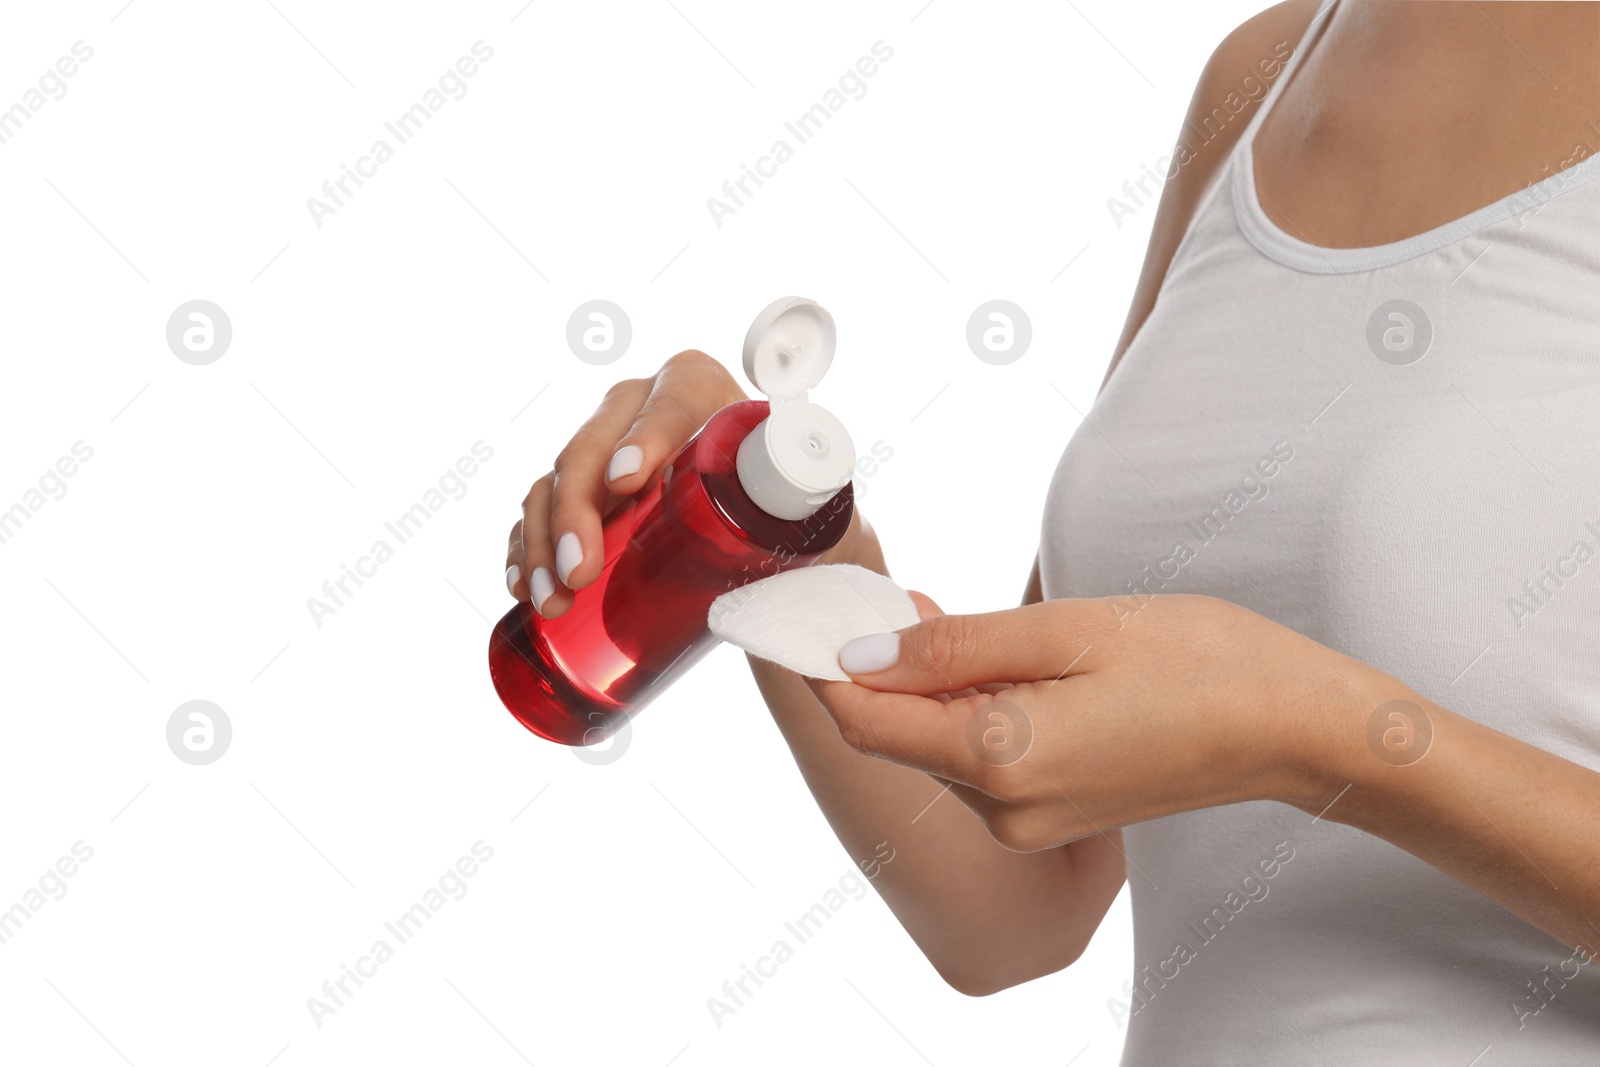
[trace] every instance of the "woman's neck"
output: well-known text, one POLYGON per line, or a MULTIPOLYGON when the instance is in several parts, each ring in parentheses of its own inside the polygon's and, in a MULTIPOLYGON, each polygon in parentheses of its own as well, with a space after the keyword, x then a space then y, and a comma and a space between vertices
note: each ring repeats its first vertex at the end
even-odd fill
POLYGON ((1449 222, 1600 152, 1600 4, 1437 0, 1342 0, 1261 129, 1254 153, 1262 207, 1280 228, 1316 245, 1357 248, 1395 241, 1449 222))

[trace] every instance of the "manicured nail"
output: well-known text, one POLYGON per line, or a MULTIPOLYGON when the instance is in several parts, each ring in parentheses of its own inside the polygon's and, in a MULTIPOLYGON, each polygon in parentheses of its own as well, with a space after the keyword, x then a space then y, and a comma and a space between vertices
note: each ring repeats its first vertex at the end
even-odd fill
POLYGON ((841 650, 838 657, 839 667, 849 674, 867 674, 882 671, 894 666, 900 656, 901 638, 899 634, 890 632, 867 635, 851 640, 841 650))
POLYGON ((568 531, 559 538, 556 548, 556 572, 563 584, 570 584, 569 580, 572 572, 583 560, 583 550, 577 535, 568 531))
POLYGON ((616 451, 610 461, 607 472, 606 481, 612 482, 618 479, 638 472, 642 465, 643 453, 640 447, 633 445, 629 445, 621 448, 616 451))
POLYGON ((515 598, 515 587, 521 575, 520 566, 513 564, 507 568, 505 576, 506 584, 509 593, 515 598))
POLYGON ((554 592, 554 584, 549 569, 541 566, 534 569, 529 580, 530 597, 532 604, 536 611, 543 615, 543 605, 554 592))

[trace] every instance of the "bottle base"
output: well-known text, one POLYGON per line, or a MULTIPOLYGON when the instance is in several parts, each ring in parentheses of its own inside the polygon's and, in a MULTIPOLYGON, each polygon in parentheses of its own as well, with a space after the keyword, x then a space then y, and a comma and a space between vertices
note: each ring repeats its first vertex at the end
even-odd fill
POLYGON ((551 658, 546 645, 535 638, 539 625, 530 605, 520 602, 494 626, 489 645, 490 674, 499 698, 516 719, 537 736, 576 748, 603 742, 627 721, 629 707, 600 697, 574 684, 551 658))

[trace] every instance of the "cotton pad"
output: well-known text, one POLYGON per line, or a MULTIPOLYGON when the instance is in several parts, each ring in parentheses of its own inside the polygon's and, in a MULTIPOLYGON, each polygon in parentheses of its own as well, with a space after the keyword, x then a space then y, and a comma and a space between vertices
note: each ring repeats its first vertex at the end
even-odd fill
POLYGON ((760 658, 769 660, 805 676, 834 680, 850 680, 838 665, 838 654, 845 644, 858 637, 903 629, 921 620, 915 605, 907 593, 886 576, 856 565, 838 564, 799 568, 762 579, 719 596, 709 608, 708 626, 716 636, 760 658))

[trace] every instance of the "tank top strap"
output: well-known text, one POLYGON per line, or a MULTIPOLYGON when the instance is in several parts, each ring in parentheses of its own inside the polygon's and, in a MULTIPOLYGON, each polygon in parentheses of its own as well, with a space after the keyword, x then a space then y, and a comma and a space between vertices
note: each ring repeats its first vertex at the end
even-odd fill
POLYGON ((1252 117, 1234 150, 1237 156, 1252 143, 1258 129, 1294 75, 1302 66, 1306 56, 1326 24, 1338 0, 1325 0, 1324 4, 1313 17, 1283 69, 1252 117))

